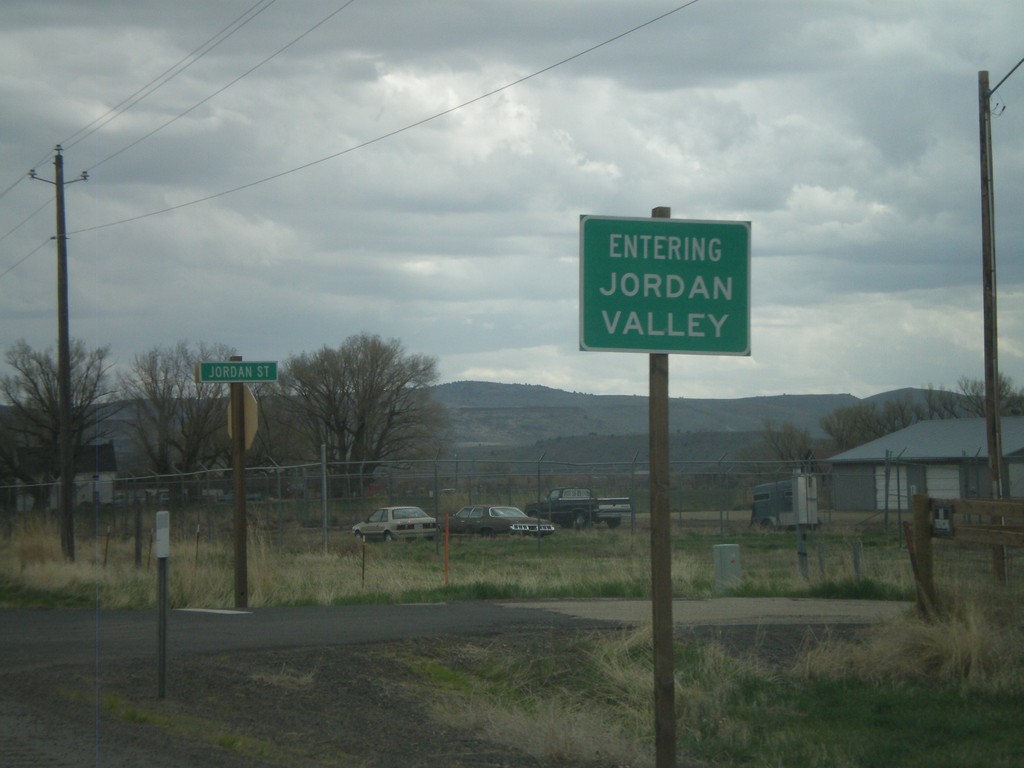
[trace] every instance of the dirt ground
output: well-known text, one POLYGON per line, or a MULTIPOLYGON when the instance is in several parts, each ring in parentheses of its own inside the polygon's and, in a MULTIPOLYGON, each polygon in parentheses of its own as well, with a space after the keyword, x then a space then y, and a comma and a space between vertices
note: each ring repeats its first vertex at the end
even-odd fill
MULTIPOLYGON (((487 643, 498 652, 539 654, 561 629, 507 633, 501 636, 427 639, 377 645, 290 649, 186 657, 169 662, 165 699, 156 697, 152 662, 132 661, 103 669, 54 667, 5 675, 0 693, 0 761, 11 768, 61 766, 233 768, 275 766, 333 766, 357 768, 542 768, 553 764, 440 723, 432 714, 440 702, 427 684, 395 660, 428 647, 441 660, 457 657, 463 645, 487 643)), ((805 643, 828 633, 855 636, 862 624, 825 625, 770 623, 676 628, 680 638, 719 642, 733 654, 755 655, 770 664, 787 665, 805 643)), ((614 763, 599 760, 558 763, 566 768, 616 768, 614 763)))

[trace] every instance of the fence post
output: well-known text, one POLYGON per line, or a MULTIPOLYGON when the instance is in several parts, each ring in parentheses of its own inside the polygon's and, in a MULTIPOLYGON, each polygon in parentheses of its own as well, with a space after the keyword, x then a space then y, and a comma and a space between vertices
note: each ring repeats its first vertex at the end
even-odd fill
POLYGON ((912 501, 913 521, 911 560, 917 589, 917 608, 920 615, 925 618, 930 618, 934 615, 935 593, 930 513, 930 497, 924 494, 915 494, 912 501))

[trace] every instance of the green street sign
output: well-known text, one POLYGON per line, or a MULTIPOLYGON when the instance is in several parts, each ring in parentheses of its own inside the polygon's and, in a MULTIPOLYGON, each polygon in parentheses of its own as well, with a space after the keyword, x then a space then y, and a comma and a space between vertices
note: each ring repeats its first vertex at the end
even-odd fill
POLYGON ((224 383, 251 383, 277 381, 277 361, 225 361, 223 362, 198 362, 195 366, 195 379, 197 383, 203 382, 224 383))
POLYGON ((750 352, 750 222, 696 221, 665 218, 624 218, 581 215, 580 220, 580 349, 587 351, 617 351, 749 356, 750 352))

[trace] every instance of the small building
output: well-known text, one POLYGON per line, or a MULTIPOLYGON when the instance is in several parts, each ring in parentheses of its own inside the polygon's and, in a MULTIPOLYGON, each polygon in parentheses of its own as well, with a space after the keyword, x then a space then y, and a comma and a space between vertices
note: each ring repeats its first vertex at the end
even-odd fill
MULTIPOLYGON (((940 498, 990 497, 986 419, 981 418, 923 421, 829 458, 833 468, 834 503, 837 509, 856 510, 909 509, 913 493, 923 493, 940 498)), ((1024 498, 1024 417, 1008 416, 1000 419, 1004 473, 1007 480, 1010 497, 1024 498)))
MULTIPOLYGON (((95 499, 101 504, 111 504, 114 500, 114 489, 117 473, 116 456, 113 441, 91 444, 80 449, 75 458, 75 506, 91 505, 95 499)), ((44 460, 43 448, 23 448, 18 450, 18 457, 22 467, 30 474, 38 478, 38 485, 49 485, 46 508, 55 511, 59 506, 60 483, 43 470, 44 460)), ((18 494, 17 505, 18 511, 30 511, 34 506, 34 497, 27 489, 18 494)))

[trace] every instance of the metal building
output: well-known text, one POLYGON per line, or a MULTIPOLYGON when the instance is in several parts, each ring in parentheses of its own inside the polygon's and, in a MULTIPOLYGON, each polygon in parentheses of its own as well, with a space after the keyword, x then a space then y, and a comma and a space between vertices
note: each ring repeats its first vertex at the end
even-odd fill
MULTIPOLYGON (((836 509, 860 510, 909 509, 912 493, 923 493, 942 498, 969 498, 988 495, 988 456, 985 418, 923 421, 829 458, 833 467, 836 509)), ((1002 417, 1003 471, 1009 483, 1010 497, 1024 499, 1024 417, 1002 417)))

